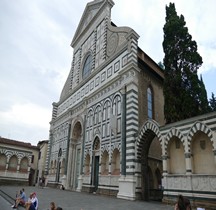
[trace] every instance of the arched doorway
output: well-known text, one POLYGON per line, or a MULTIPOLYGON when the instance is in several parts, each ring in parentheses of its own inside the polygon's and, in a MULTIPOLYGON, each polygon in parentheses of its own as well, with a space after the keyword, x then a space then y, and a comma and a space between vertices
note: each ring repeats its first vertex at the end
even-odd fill
POLYGON ((72 131, 72 136, 70 144, 70 150, 71 164, 70 169, 71 167, 70 181, 70 187, 74 190, 76 190, 78 186, 78 179, 80 174, 81 168, 81 145, 82 131, 82 127, 80 122, 79 121, 75 123, 75 124, 72 131))
POLYGON ((28 179, 29 184, 28 182, 29 186, 34 186, 34 178, 35 170, 31 168, 30 167, 30 171, 28 179))
POLYGON ((96 137, 93 144, 93 148, 92 163, 92 176, 91 180, 93 189, 93 192, 96 192, 98 188, 99 180, 99 169, 100 153, 100 141, 98 137, 96 137))
POLYGON ((155 200, 162 200, 162 196, 161 181, 162 177, 161 175, 163 170, 162 167, 162 150, 158 136, 158 133, 159 129, 155 123, 151 121, 148 121, 143 127, 143 128, 140 133, 142 133, 141 134, 138 139, 138 149, 137 156, 138 162, 141 166, 141 199, 146 200, 144 201, 155 200))

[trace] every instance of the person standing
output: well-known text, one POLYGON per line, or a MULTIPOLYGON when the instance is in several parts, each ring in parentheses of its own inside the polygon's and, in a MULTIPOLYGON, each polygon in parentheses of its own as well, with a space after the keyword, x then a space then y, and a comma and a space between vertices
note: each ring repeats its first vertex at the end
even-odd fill
POLYGON ((45 177, 43 175, 42 180, 42 188, 46 187, 45 186, 45 177))
POLYGON ((42 187, 42 178, 39 178, 39 187, 42 187))

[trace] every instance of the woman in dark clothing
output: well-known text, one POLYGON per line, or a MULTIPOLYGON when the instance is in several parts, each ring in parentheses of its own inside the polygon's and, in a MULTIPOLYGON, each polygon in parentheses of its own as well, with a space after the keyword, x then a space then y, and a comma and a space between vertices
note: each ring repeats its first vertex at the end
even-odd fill
POLYGON ((191 207, 189 199, 186 198, 181 195, 179 195, 178 198, 178 200, 176 204, 175 203, 175 207, 174 210, 191 210, 191 207))

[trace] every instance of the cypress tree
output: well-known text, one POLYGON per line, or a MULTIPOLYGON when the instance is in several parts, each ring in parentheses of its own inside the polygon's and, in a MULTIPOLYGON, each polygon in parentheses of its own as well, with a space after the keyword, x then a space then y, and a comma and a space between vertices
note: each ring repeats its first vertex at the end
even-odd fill
POLYGON ((203 100, 200 93, 201 91, 201 85, 204 89, 197 75, 197 71, 202 64, 202 58, 197 51, 197 46, 196 42, 192 40, 192 37, 189 33, 183 15, 178 16, 176 12, 175 5, 174 3, 170 3, 169 6, 166 6, 166 21, 163 29, 164 33, 163 49, 165 54, 164 59, 164 64, 165 68, 164 72, 165 76, 164 85, 164 96, 165 102, 164 111, 166 123, 170 123, 174 122, 201 114, 202 112, 201 100, 203 100))
POLYGON ((201 114, 204 114, 210 112, 211 110, 209 106, 209 104, 207 94, 205 87, 205 85, 202 78, 202 74, 199 82, 200 88, 199 99, 200 97, 200 108, 201 114))
POLYGON ((211 112, 212 111, 216 111, 216 96, 215 98, 214 93, 212 93, 212 95, 209 101, 210 107, 211 112))

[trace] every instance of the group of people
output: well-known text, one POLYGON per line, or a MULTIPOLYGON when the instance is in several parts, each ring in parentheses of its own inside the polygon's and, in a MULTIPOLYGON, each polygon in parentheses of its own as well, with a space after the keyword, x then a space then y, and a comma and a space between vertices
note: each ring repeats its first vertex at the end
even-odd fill
MULTIPOLYGON (((35 192, 31 193, 28 200, 27 199, 24 188, 22 188, 19 192, 19 194, 17 191, 16 195, 15 204, 11 207, 15 209, 20 205, 24 206, 26 210, 38 210, 38 199, 35 192)), ((186 198, 179 194, 177 202, 175 205, 174 210, 190 210, 192 209, 191 206, 189 199, 186 198)), ((50 205, 50 210, 64 210, 60 207, 56 207, 56 206, 55 202, 51 202, 50 205)))
MULTIPOLYGON (((38 203, 39 205, 38 199, 35 192, 31 193, 28 199, 27 200, 27 196, 26 196, 24 188, 23 188, 18 192, 16 192, 16 196, 15 203, 16 204, 12 205, 12 208, 17 209, 18 207, 18 205, 20 205, 26 208, 24 209, 26 210, 38 210, 38 203)), ((50 205, 50 210, 64 210, 60 207, 56 207, 56 204, 53 202, 51 202, 50 205)))
POLYGON ((24 206, 26 210, 38 210, 38 200, 36 196, 36 193, 34 192, 30 194, 29 199, 27 199, 27 197, 25 193, 24 189, 25 188, 21 189, 19 193, 17 191, 16 195, 15 204, 11 207, 15 209, 19 207, 17 206, 20 205, 24 206))

